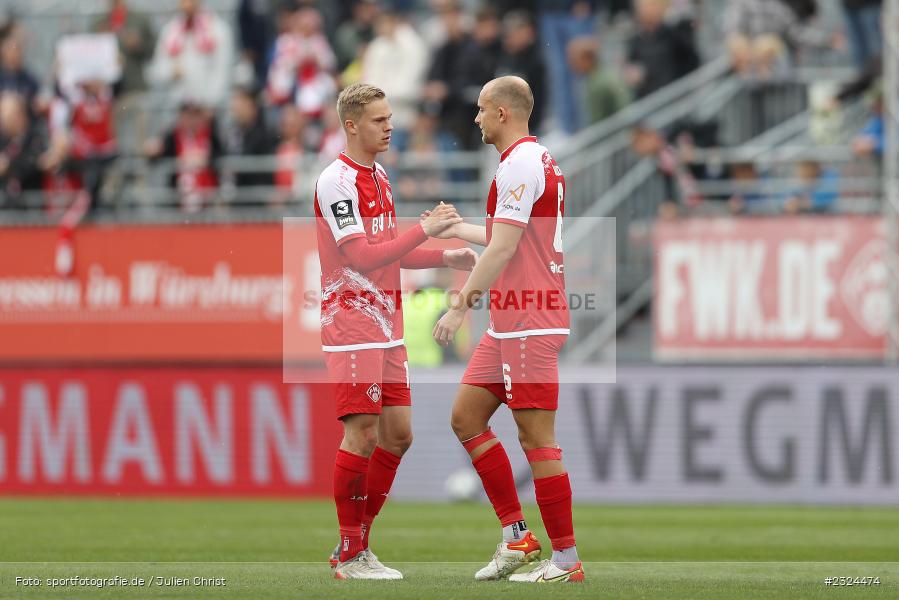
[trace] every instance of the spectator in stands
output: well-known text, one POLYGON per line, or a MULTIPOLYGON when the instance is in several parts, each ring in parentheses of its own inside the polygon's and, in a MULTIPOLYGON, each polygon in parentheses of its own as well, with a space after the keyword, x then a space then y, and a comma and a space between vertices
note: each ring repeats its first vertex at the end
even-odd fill
POLYGON ((326 163, 334 160, 346 147, 346 139, 344 129, 342 126, 335 106, 332 104, 327 107, 323 116, 322 121, 323 129, 318 149, 319 156, 319 160, 326 163))
POLYGON ((760 179, 758 171, 754 163, 750 162, 731 163, 729 170, 729 178, 736 190, 734 194, 728 199, 728 207, 732 215, 747 214, 761 214, 774 212, 774 208, 763 193, 758 190, 760 179))
POLYGON ((792 6, 783 0, 728 0, 724 18, 724 31, 727 37, 727 46, 735 70, 741 75, 770 80, 771 76, 784 75, 792 54, 802 46, 842 49, 843 39, 840 33, 831 33, 806 22, 816 11, 814 3, 802 2, 793 2, 792 6))
MULTIPOLYGON (((231 122, 226 139, 226 146, 229 154, 237 156, 270 156, 275 150, 275 141, 263 118, 256 94, 251 89, 239 88, 233 92, 231 102, 231 122)), ((234 185, 238 187, 271 186, 273 178, 271 170, 252 171, 240 168, 233 176, 234 185)))
POLYGON ((789 214, 806 213, 824 213, 833 210, 839 195, 838 189, 839 175, 836 170, 823 168, 819 162, 812 160, 805 160, 797 163, 794 177, 802 183, 788 194, 783 203, 783 211, 789 214))
POLYGON ((278 36, 268 77, 268 94, 275 104, 294 103, 308 120, 320 119, 325 106, 333 101, 337 90, 334 74, 336 59, 326 38, 322 32, 322 20, 319 12, 311 8, 299 8, 289 17, 289 29, 278 36))
POLYGON ((503 18, 503 52, 500 58, 495 76, 517 75, 525 79, 529 84, 534 97, 534 105, 530 120, 531 131, 537 131, 541 125, 544 113, 546 92, 545 67, 537 39, 536 32, 531 15, 523 11, 511 11, 503 18))
POLYGON ((100 33, 113 33, 117 36, 122 64, 122 75, 115 88, 117 98, 114 115, 119 145, 122 152, 129 154, 138 152, 140 142, 146 138, 147 118, 141 103, 141 94, 145 91, 147 86, 144 75, 145 67, 152 57, 155 41, 155 33, 148 18, 130 9, 127 0, 109 0, 109 10, 94 21, 91 30, 100 33))
POLYGON ((361 47, 368 45, 375 36, 375 24, 379 14, 379 6, 375 0, 357 0, 353 3, 352 12, 352 19, 345 21, 337 28, 335 36, 334 49, 337 59, 337 69, 341 72, 357 59, 361 47))
POLYGON ((762 35, 752 38, 742 35, 731 35, 727 39, 728 50, 733 67, 736 73, 744 77, 761 80, 782 79, 787 76, 789 69, 789 58, 787 49, 781 38, 775 35, 762 35))
POLYGON ((586 119, 578 90, 575 84, 575 74, 570 63, 567 59, 568 45, 575 38, 594 34, 596 28, 595 9, 599 0, 538 0, 538 15, 541 41, 544 49, 544 58, 547 64, 553 66, 548 71, 549 83, 552 91, 550 95, 554 115, 564 131, 568 133, 573 133, 582 126, 586 119))
POLYGON ((463 14, 459 5, 453 1, 444 5, 441 16, 446 34, 446 41, 436 51, 433 57, 424 92, 427 113, 439 116, 439 135, 445 139, 444 146, 459 149, 463 143, 467 146, 470 141, 474 115, 477 111, 476 98, 473 103, 465 94, 471 87, 482 86, 486 81, 471 80, 473 61, 478 55, 476 45, 464 27, 463 14))
MULTIPOLYGON (((481 148, 481 131, 474 123, 473 115, 477 113, 478 97, 484 84, 494 78, 503 48, 500 36, 500 22, 495 10, 489 7, 479 10, 475 15, 474 24, 471 35, 464 35, 464 42, 449 43, 435 54, 425 92, 426 110, 440 112, 442 119, 441 132, 449 132, 449 136, 443 133, 441 145, 445 150, 458 141, 461 149, 470 150, 481 148)), ((451 22, 455 17, 450 13, 448 17, 451 22)), ((462 23, 460 19, 450 26, 462 23)))
POLYGON ((431 54, 446 43, 449 36, 446 19, 444 17, 444 13, 449 10, 459 10, 459 27, 465 31, 470 31, 473 26, 473 19, 470 11, 461 6, 465 0, 427 0, 427 16, 423 19, 419 19, 415 21, 416 30, 428 46, 431 54))
POLYGON ((237 15, 238 33, 242 59, 252 66, 255 80, 254 85, 263 85, 266 80, 269 54, 275 37, 275 12, 276 8, 274 0, 240 0, 237 15))
POLYGON ((717 125, 714 121, 708 122, 696 122, 690 119, 674 122, 666 131, 650 127, 645 124, 639 124, 632 129, 632 149, 640 156, 655 160, 659 173, 663 176, 664 190, 659 212, 660 218, 672 218, 678 215, 683 208, 693 208, 699 206, 703 200, 696 181, 718 178, 719 174, 704 164, 695 160, 697 148, 714 148, 718 146, 717 133, 717 125))
POLYGON ((881 101, 878 99, 870 117, 862 129, 853 139, 851 145, 853 153, 860 158, 881 158, 884 149, 885 129, 881 101))
POLYGON ((80 189, 80 182, 77 174, 66 172, 63 168, 70 154, 71 145, 70 126, 70 107, 67 100, 60 95, 56 95, 49 103, 47 113, 47 149, 40 158, 40 165, 45 173, 43 189, 48 196, 48 206, 55 204, 57 200, 61 200, 80 189))
POLYGON ((155 44, 155 33, 147 17, 130 9, 127 0, 109 0, 109 10, 94 21, 91 30, 100 33, 112 33, 116 35, 122 60, 122 76, 116 87, 118 95, 126 95, 133 92, 142 92, 147 88, 144 76, 145 66, 152 57, 155 44))
POLYGON ((117 155, 118 147, 114 118, 114 99, 111 85, 102 80, 85 79, 75 83, 71 89, 65 90, 54 98, 50 106, 49 114, 51 138, 50 148, 43 161, 47 170, 58 171, 50 190, 68 192, 82 190, 87 192, 89 210, 95 209, 99 203, 101 190, 108 170, 117 155))
POLYGON ((863 68, 881 55, 882 47, 881 20, 882 0, 842 0, 842 4, 849 34, 850 45, 856 67, 863 68))
POLYGON ((46 147, 46 141, 39 128, 33 120, 23 97, 16 93, 0 93, 0 197, 0 202, 8 206, 21 206, 20 199, 23 192, 40 189, 42 182, 42 170, 40 166, 40 158, 46 147))
POLYGON ((110 85, 102 81, 87 81, 82 83, 70 99, 71 113, 71 168, 81 174, 83 188, 88 192, 92 207, 96 207, 106 171, 116 156, 118 148, 114 120, 113 92, 110 85))
POLYGON ((873 87, 881 82, 883 71, 883 63, 882 56, 876 56, 866 64, 853 80, 841 86, 835 98, 835 102, 841 104, 854 99, 867 92, 873 87))
POLYGON ((673 82, 694 70, 700 63, 694 40, 693 22, 685 20, 672 24, 665 23, 664 19, 668 6, 668 0, 636 0, 636 10, 637 32, 629 39, 627 47, 627 64, 624 71, 625 79, 637 98, 641 98, 673 82))
POLYGON ((182 101, 175 126, 161 139, 150 139, 145 145, 145 153, 150 159, 167 158, 174 158, 176 162, 175 170, 171 179, 172 186, 178 191, 182 208, 186 212, 198 212, 211 198, 218 187, 219 179, 217 161, 223 154, 223 145, 216 132, 211 111, 196 101, 190 99, 182 101))
POLYGON ((421 200, 431 200, 439 192, 446 174, 440 167, 441 163, 437 154, 441 149, 438 143, 438 121, 435 116, 426 112, 420 112, 416 118, 415 125, 410 134, 408 151, 416 153, 422 157, 431 157, 423 161, 421 166, 406 170, 398 180, 396 190, 402 198, 421 200))
POLYGON ((532 15, 536 14, 538 10, 538 2, 541 0, 490 0, 489 5, 495 9, 499 15, 503 16, 515 10, 525 11, 532 15))
POLYGON ((0 34, 0 87, 0 93, 6 92, 18 94, 24 98, 30 110, 34 108, 33 103, 39 88, 39 81, 23 66, 23 34, 16 24, 8 24, 0 34))
POLYGON ((580 113, 586 117, 585 121, 578 123, 580 127, 598 122, 614 114, 628 104, 631 98, 630 92, 622 80, 611 70, 603 67, 599 58, 599 43, 594 37, 581 37, 570 41, 568 48, 568 60, 573 72, 578 77, 575 81, 576 89, 580 92, 578 98, 581 109, 580 113))
POLYGON ((217 15, 202 8, 202 0, 179 0, 181 12, 164 26, 158 40, 150 73, 153 80, 158 84, 169 86, 175 97, 181 101, 189 99, 211 107, 221 105, 227 97, 233 62, 233 41, 230 27, 217 15))
MULTIPOLYGON (((479 82, 486 82, 494 78, 503 47, 501 38, 502 26, 496 11, 488 6, 476 12, 472 34, 472 38, 475 43, 474 54, 471 59, 471 80, 479 82)), ((466 98, 475 103, 483 83, 479 83, 466 92, 466 98)))
POLYGON ((347 87, 355 83, 362 82, 364 62, 364 58, 368 45, 363 43, 358 46, 356 58, 348 64, 338 76, 340 89, 347 87))
POLYGON ((363 80, 384 90, 390 103, 393 114, 392 121, 393 127, 391 147, 401 152, 406 149, 409 134, 417 116, 419 104, 422 98, 422 90, 430 59, 427 46, 412 26, 403 20, 398 13, 386 9, 377 20, 376 36, 366 50, 363 62, 363 80))
POLYGON ((298 177, 299 171, 304 154, 306 121, 304 115, 294 106, 288 105, 282 108, 280 118, 280 142, 277 147, 276 154, 277 167, 274 178, 274 182, 277 190, 272 203, 277 206, 281 206, 300 197, 301 191, 299 187, 300 181, 298 177))

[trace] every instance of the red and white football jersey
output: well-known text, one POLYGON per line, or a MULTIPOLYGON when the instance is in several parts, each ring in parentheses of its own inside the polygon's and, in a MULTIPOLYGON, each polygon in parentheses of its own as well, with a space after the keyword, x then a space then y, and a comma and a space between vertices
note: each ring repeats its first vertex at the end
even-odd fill
POLYGON ((503 152, 488 195, 486 230, 489 244, 494 223, 511 224, 525 229, 516 252, 491 288, 489 299, 490 327, 486 333, 497 338, 512 338, 569 333, 569 313, 565 291, 562 240, 562 224, 564 209, 565 181, 561 171, 545 147, 537 143, 536 137, 528 136, 518 140, 503 152))
POLYGON ((324 350, 332 352, 371 348, 386 348, 403 345, 403 322, 401 306, 400 260, 366 273, 360 273, 346 264, 338 248, 351 239, 365 237, 372 243, 384 243, 397 237, 397 221, 390 184, 383 168, 377 163, 372 167, 358 164, 342 152, 320 175, 315 188, 315 209, 318 249, 322 272, 321 338, 324 350))

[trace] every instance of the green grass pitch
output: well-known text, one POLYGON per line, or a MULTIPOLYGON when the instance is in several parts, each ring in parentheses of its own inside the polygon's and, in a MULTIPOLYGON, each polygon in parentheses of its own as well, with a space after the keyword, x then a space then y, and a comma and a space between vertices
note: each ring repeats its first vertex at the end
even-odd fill
MULTIPOLYGON (((374 599, 565 598, 728 599, 899 598, 899 509, 730 506, 575 506, 575 520, 579 551, 585 563, 587 581, 582 585, 525 585, 506 582, 473 582, 473 572, 489 559, 498 540, 499 529, 489 505, 388 503, 372 531, 373 548, 385 563, 403 570, 407 579, 397 582, 334 581, 325 560, 336 539, 336 518, 329 502, 0 498, 0 598, 195 598, 374 599), (112 578, 145 578, 145 587, 48 587, 47 578, 112 578), (878 586, 831 587, 823 585, 826 577, 880 577, 878 586), (193 586, 193 577, 224 578, 226 586, 193 586), (155 584, 155 577, 187 579, 192 585, 177 587, 155 584), (16 585, 16 577, 41 579, 41 587, 16 585)), ((549 547, 535 506, 524 507, 537 536, 549 547)))

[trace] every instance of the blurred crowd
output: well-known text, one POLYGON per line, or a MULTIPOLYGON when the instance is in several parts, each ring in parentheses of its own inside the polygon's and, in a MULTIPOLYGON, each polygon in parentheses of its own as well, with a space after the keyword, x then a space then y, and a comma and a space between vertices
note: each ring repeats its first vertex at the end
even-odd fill
MULTIPOLYGON (((62 81, 58 62, 34 74, 23 63, 23 50, 30 37, 41 35, 11 18, 0 32, 0 182, 6 207, 22 205, 23 192, 40 189, 50 198, 82 189, 96 206, 118 156, 141 156, 152 160, 171 159, 175 164, 170 181, 187 211, 199 210, 222 185, 278 189, 269 201, 280 206, 298 193, 296 163, 303 157, 333 158, 343 146, 343 134, 334 109, 334 99, 341 88, 361 79, 384 88, 394 112, 393 153, 478 149, 481 140, 473 121, 479 89, 486 81, 503 74, 519 74, 529 81, 536 95, 531 127, 573 133, 685 74, 699 63, 689 22, 663 23, 668 0, 636 0, 638 27, 628 45, 626 66, 607 70, 600 56, 598 17, 600 9, 628 15, 632 7, 604 5, 597 0, 533 0, 529 2, 393 1, 358 0, 323 2, 297 0, 240 0, 233 23, 205 7, 202 0, 180 0, 178 10, 156 31, 152 19, 133 10, 127 0, 109 0, 108 10, 93 21, 89 32, 115 34, 121 63, 120 77, 115 82, 92 76, 88 68, 77 80, 62 81), (160 136, 148 129, 144 98, 148 89, 164 90, 174 107, 170 125, 160 136), (223 173, 218 158, 230 155, 275 157, 275 168, 223 173)), ((399 185, 414 188, 414 180, 399 185)))
MULTIPOLYGON (((642 124, 632 130, 632 148, 637 155, 654 159, 665 182, 665 197, 658 212, 661 219, 703 213, 746 215, 829 213, 840 209, 841 179, 847 175, 877 180, 884 141, 881 80, 883 43, 881 26, 882 0, 839 0, 843 20, 826 26, 820 17, 821 7, 817 0, 729 0, 724 10, 722 31, 732 71, 764 93, 767 85, 788 84, 805 57, 822 52, 847 55, 847 64, 856 71, 856 77, 846 84, 834 87, 826 85, 816 91, 814 82, 808 88, 810 117, 806 143, 822 147, 847 145, 844 134, 848 132, 851 160, 836 165, 812 158, 799 158, 786 164, 740 160, 725 162, 707 159, 721 149, 717 120, 699 121, 687 118, 660 130, 642 124), (842 133, 844 108, 858 100, 864 105, 865 123, 860 129, 842 133), (726 193, 718 195, 700 193, 704 183, 727 182, 726 193)), ((854 193, 879 199, 880 190, 854 193)))
MULTIPOLYGON (((118 157, 136 157, 173 164, 169 183, 186 211, 199 211, 224 186, 268 190, 266 202, 279 207, 297 199, 301 189, 297 164, 305 159, 330 160, 343 148, 344 139, 334 106, 336 95, 345 86, 361 80, 383 87, 392 105, 394 130, 391 153, 471 150, 480 147, 479 132, 473 123, 478 92, 487 80, 505 74, 519 74, 531 84, 536 98, 531 129, 571 135, 688 74, 702 63, 697 43, 697 5, 693 0, 339 0, 239 0, 234 18, 227 20, 197 0, 181 0, 159 29, 125 0, 112 0, 84 33, 113 34, 118 48, 120 73, 113 82, 86 69, 76 79, 60 77, 59 60, 32 73, 22 59, 29 38, 41 35, 11 17, 0 30, 0 185, 4 207, 33 206, 22 201, 27 191, 42 190, 48 206, 74 192, 86 194, 92 206, 120 181, 114 166, 118 157), (165 131, 150 131, 146 110, 148 90, 162 91, 173 108, 165 131), (218 159, 226 156, 271 157, 273 166, 227 171, 218 159), (604 56, 602 41, 614 34, 623 41, 613 61, 604 56)), ((861 91, 874 84, 880 69, 880 0, 842 0, 846 26, 829 30, 818 25, 816 0, 727 0, 722 33, 735 73, 762 81, 784 78, 803 51, 816 48, 849 49, 860 74, 861 91)), ((679 162, 682 132, 660 132, 636 150, 652 152, 664 164, 666 150, 679 162)), ((860 154, 876 154, 882 145, 882 125, 874 118, 854 146, 860 154)), ((411 194, 426 178, 398 183, 411 194)), ((795 205, 818 207, 827 203, 813 197, 795 205)))

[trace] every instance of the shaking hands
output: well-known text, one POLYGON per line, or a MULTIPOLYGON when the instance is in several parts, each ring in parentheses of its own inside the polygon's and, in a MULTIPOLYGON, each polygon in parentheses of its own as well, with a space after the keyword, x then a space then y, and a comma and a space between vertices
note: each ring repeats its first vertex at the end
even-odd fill
POLYGON ((443 239, 450 237, 442 235, 446 230, 463 221, 462 217, 458 213, 453 205, 441 203, 432 210, 422 213, 420 221, 422 228, 429 237, 437 237, 443 239))

